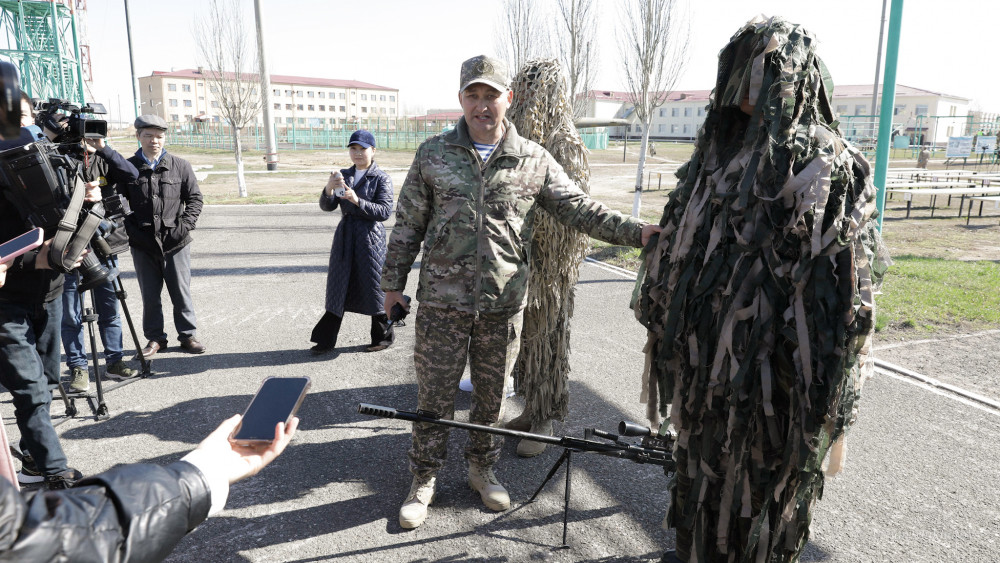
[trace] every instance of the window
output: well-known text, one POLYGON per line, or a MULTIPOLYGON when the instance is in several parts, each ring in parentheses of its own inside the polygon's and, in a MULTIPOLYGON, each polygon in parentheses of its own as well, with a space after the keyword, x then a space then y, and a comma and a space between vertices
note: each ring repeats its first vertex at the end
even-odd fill
POLYGON ((300 125, 304 125, 305 123, 305 118, 298 118, 298 124, 300 125))
POLYGON ((395 113, 395 108, 389 108, 389 113, 390 115, 394 115, 395 113))
POLYGON ((394 95, 390 95, 389 97, 389 101, 394 102, 395 102, 396 97, 394 95))
POLYGON ((676 134, 678 131, 678 125, 674 124, 672 124, 671 127, 671 131, 669 131, 673 134, 676 134))
POLYGON ((362 106, 361 108, 361 112, 363 113, 367 113, 368 112, 368 108, 366 106, 362 106))
POLYGON ((380 95, 379 99, 380 101, 384 101, 386 100, 386 96, 384 95, 380 95))
POLYGON ((184 102, 184 107, 192 107, 192 101, 187 99, 185 99, 184 102))
POLYGON ((866 113, 866 109, 867 109, 866 105, 856 105, 855 107, 855 111, 854 115, 865 115, 866 113))
POLYGON ((152 84, 148 84, 148 91, 151 92, 152 92, 152 84))
POLYGON ((667 112, 665 108, 660 108, 659 111, 659 117, 666 117, 667 112))
POLYGON ((925 116, 929 115, 928 106, 929 105, 916 105, 915 110, 915 114, 919 116, 925 116))
POLYGON ((297 104, 296 107, 296 109, 300 111, 303 110, 303 104, 297 104))
POLYGON ((282 122, 282 118, 280 117, 276 117, 275 116, 274 121, 276 124, 280 124, 282 122))
POLYGON ((170 99, 168 102, 170 107, 178 107, 178 100, 176 99, 170 99))
POLYGON ((666 132, 666 125, 664 124, 659 124, 658 127, 658 131, 659 133, 663 133, 666 132))
POLYGON ((179 115, 175 114, 171 114, 171 121, 179 121, 179 115))
POLYGON ((292 110, 293 108, 292 104, 285 104, 285 109, 288 110, 292 110))
POLYGON ((678 117, 679 115, 679 108, 671 108, 671 116, 674 117, 678 117))
POLYGON ((211 93, 217 93, 218 91, 218 87, 213 85, 209 89, 211 93))
POLYGON ((339 99, 345 99, 345 94, 344 92, 340 92, 338 96, 339 99))
POLYGON ((191 92, 191 85, 189 84, 183 84, 182 86, 182 90, 185 92, 191 92))
POLYGON ((167 88, 168 86, 168 91, 177 91, 177 86, 176 84, 168 83, 167 88))
POLYGON ((683 130, 684 134, 690 134, 690 132, 691 126, 688 124, 684 124, 683 126, 683 130))
POLYGON ((308 105, 308 109, 309 111, 313 111, 315 110, 315 106, 313 105, 308 105))
POLYGON ((319 105, 318 107, 319 111, 325 111, 325 105, 319 105))
POLYGON ((321 99, 326 97, 326 93, 323 91, 319 91, 318 93, 318 97, 321 98, 321 99))
POLYGON ((341 112, 345 112, 346 110, 345 106, 341 105, 340 107, 339 105, 339 111, 341 112))
POLYGON ((280 94, 281 90, 279 89, 273 89, 273 95, 276 97, 280 97, 280 94))
POLYGON ((906 105, 897 105, 895 106, 894 107, 894 111, 893 115, 897 115, 905 111, 906 105))
POLYGON ((205 99, 205 97, 203 96, 198 96, 198 99, 202 101, 206 100, 205 99))
POLYGON ((307 97, 312 98, 314 97, 314 91, 307 91, 307 97))
POLYGON ((219 108, 219 102, 217 101, 212 101, 211 103, 211 107, 214 108, 219 108))
POLYGON ((844 114, 848 111, 848 107, 845 103, 845 105, 838 105, 836 108, 836 112, 839 114, 844 114))
POLYGON ((687 117, 691 117, 693 113, 693 108, 689 107, 685 107, 684 110, 684 116, 687 117))
POLYGON ((281 109, 281 104, 279 103, 273 103, 274 109, 279 110, 281 109))
POLYGON ((294 118, 292 117, 287 117, 286 116, 285 121, 287 124, 293 124, 294 122, 294 118))
POLYGON ((633 128, 634 132, 639 133, 643 132, 642 131, 642 126, 637 124, 633 126, 633 128))
POLYGON ((699 107, 697 110, 697 116, 702 117, 705 115, 705 108, 703 107, 699 107))
POLYGON ((365 93, 361 94, 361 99, 362 101, 366 101, 368 99, 367 94, 363 94, 365 93))
POLYGON ((285 95, 286 97, 290 97, 294 95, 293 91, 291 90, 286 89, 285 91, 285 95))
POLYGON ((295 93, 296 96, 301 97, 303 96, 303 91, 299 90, 298 89, 295 93))

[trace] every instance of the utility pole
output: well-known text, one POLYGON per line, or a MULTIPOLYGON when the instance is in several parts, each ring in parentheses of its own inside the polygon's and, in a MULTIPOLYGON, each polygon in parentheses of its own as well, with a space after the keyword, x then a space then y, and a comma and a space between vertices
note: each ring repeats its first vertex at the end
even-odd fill
POLYGON ((135 71, 134 62, 132 43, 132 33, 129 15, 129 0, 124 0, 127 35, 132 82, 135 116, 140 116, 139 105, 138 83, 135 71))
POLYGON ((277 149, 272 114, 271 91, 270 78, 267 68, 260 0, 254 0, 259 66, 260 83, 262 98, 263 128, 264 126, 267 151, 266 159, 267 163, 267 170, 273 171, 277 169, 278 161, 277 149))
MULTIPOLYGON (((880 80, 880 70, 883 48, 883 43, 886 19, 886 8, 888 0, 883 0, 880 24, 880 30, 878 48, 876 60, 875 78, 873 88, 871 108, 871 114, 876 116, 876 109, 878 102, 878 95, 880 80)), ((873 134, 875 131, 875 126, 873 121, 872 130, 873 134)))

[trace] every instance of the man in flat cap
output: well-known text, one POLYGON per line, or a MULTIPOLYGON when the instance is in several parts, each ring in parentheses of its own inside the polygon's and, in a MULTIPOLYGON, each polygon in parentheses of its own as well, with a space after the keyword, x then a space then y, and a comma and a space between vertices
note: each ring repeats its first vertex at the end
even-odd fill
POLYGON ((143 302, 143 332, 148 341, 142 352, 147 359, 168 346, 160 295, 165 283, 173 306, 173 318, 181 348, 190 353, 199 354, 205 352, 205 346, 196 339, 196 319, 190 289, 190 236, 202 209, 202 196, 191 165, 185 160, 167 153, 164 149, 167 121, 156 115, 141 115, 135 120, 136 134, 141 147, 129 160, 139 171, 138 180, 127 187, 125 194, 134 212, 125 219, 134 265, 143 302))
MULTIPOLYGON (((415 257, 423 250, 417 295, 414 361, 418 385, 418 408, 453 419, 456 388, 468 360, 473 388, 470 423, 495 426, 500 420, 504 382, 517 359, 526 293, 535 204, 552 214, 559 221, 606 242, 638 247, 660 229, 626 217, 593 200, 569 179, 555 159, 539 145, 521 137, 505 115, 513 97, 505 64, 488 56, 477 56, 462 63, 458 96, 464 113, 455 129, 427 140, 419 147, 397 202, 397 220, 390 240, 381 280, 387 315, 397 303, 406 308, 402 292, 415 257)), ((415 528, 423 522, 435 491, 437 471, 443 467, 447 448, 448 428, 426 423, 415 423, 409 458, 413 482, 398 516, 402 528, 415 528)), ((472 431, 464 454, 469 463, 468 481, 489 509, 500 511, 510 508, 509 496, 492 471, 500 452, 501 439, 491 434, 472 431)))

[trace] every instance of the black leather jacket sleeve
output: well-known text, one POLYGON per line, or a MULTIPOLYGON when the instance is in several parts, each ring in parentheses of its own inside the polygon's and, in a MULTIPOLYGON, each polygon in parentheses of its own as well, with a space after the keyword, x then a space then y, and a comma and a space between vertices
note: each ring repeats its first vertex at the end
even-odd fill
POLYGON ((8 481, 0 478, 0 561, 58 561, 155 562, 163 560, 184 536, 207 518, 211 500, 209 487, 203 475, 191 464, 180 460, 165 467, 145 464, 131 464, 82 480, 74 488, 58 491, 41 491, 25 499, 8 481))

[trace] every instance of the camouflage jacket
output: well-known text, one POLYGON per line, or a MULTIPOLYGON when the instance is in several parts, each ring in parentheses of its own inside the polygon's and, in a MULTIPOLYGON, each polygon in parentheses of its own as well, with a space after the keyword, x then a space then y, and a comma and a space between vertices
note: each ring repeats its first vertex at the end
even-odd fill
POLYGON ((463 117, 455 129, 424 141, 418 150, 399 195, 396 221, 388 246, 381 282, 384 291, 403 291, 411 267, 419 251, 423 251, 417 298, 422 303, 451 307, 472 312, 513 313, 525 307, 533 223, 537 204, 554 216, 558 221, 599 239, 616 244, 640 246, 642 223, 622 215, 593 200, 570 180, 552 156, 539 145, 518 135, 514 126, 505 119, 506 134, 485 164, 474 148, 463 117))

